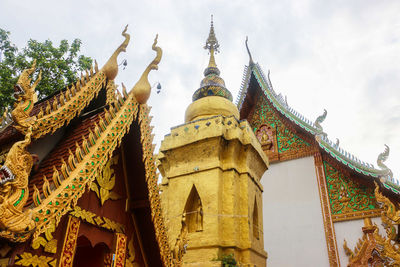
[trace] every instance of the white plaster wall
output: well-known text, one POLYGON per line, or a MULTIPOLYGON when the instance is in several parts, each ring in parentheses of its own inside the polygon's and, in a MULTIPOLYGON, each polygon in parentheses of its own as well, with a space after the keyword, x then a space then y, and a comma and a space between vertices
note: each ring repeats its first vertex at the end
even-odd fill
MULTIPOLYGON (((334 223, 336 239, 339 253, 340 263, 342 267, 347 266, 349 259, 346 255, 343 246, 345 238, 347 242, 347 246, 353 251, 358 241, 363 235, 362 228, 364 225, 364 219, 359 220, 354 220, 334 223)), ((371 218, 372 222, 376 224, 379 228, 379 233, 384 234, 385 232, 382 226, 380 217, 377 218, 371 218)))
POLYGON ((268 254, 267 265, 273 267, 278 266, 282 267, 303 266, 307 267, 314 266, 329 266, 329 261, 327 252, 318 187, 313 157, 309 157, 272 164, 263 176, 261 181, 264 188, 263 197, 264 246, 268 254))

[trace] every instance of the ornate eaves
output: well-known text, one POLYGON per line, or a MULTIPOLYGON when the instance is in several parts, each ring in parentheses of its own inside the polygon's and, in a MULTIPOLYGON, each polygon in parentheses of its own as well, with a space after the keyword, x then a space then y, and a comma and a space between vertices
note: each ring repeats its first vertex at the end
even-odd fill
POLYGON ((62 216, 73 208, 87 187, 89 188, 91 183, 104 167, 107 163, 112 153, 120 143, 122 138, 129 129, 132 122, 137 116, 138 108, 138 104, 132 96, 127 99, 120 98, 117 102, 102 113, 97 115, 99 117, 98 121, 93 128, 89 129, 89 133, 88 138, 83 137, 79 145, 76 146, 74 153, 71 152, 66 163, 63 159, 60 170, 54 169, 51 181, 44 178, 45 181, 41 195, 38 189, 34 191, 33 198, 36 207, 32 208, 28 208, 24 210, 27 217, 31 216, 36 226, 35 232, 25 233, 20 235, 6 230, 1 232, 1 236, 5 237, 13 241, 21 242, 26 240, 33 234, 34 239, 44 232, 50 221, 55 218, 57 225, 62 216))
POLYGON ((380 178, 384 186, 389 189, 398 194, 400 194, 400 187, 398 183, 394 178, 390 170, 384 165, 379 169, 375 168, 373 164, 366 163, 340 147, 339 146, 338 142, 335 143, 330 140, 324 132, 320 124, 326 118, 326 113, 318 117, 314 124, 311 120, 309 120, 289 106, 286 100, 282 95, 275 92, 269 77, 269 72, 266 77, 258 64, 253 64, 245 67, 243 78, 237 101, 238 108, 241 109, 245 100, 250 83, 251 76, 253 75, 256 79, 262 90, 262 92, 277 110, 296 125, 305 130, 314 136, 319 146, 335 159, 357 172, 361 174, 375 178, 380 178))
MULTIPOLYGON (((32 125, 34 138, 39 138, 49 133, 53 133, 58 129, 68 123, 74 118, 90 103, 93 98, 95 98, 100 91, 106 84, 106 77, 104 73, 100 72, 90 75, 87 71, 86 76, 82 76, 80 81, 65 90, 58 95, 53 97, 52 102, 48 100, 45 108, 40 108, 39 112, 36 116, 37 118, 32 125)), ((21 133, 25 133, 26 129, 20 129, 21 133)), ((92 68, 90 73, 93 73, 92 68)))
MULTIPOLYGON (((126 33, 126 26, 122 34, 126 39, 116 50, 101 70, 98 70, 97 63, 88 70, 85 71, 85 75, 81 74, 81 78, 74 84, 45 102, 36 116, 29 116, 33 106, 33 102, 28 108, 24 106, 24 102, 17 102, 22 108, 18 110, 14 109, 11 113, 21 117, 22 115, 30 119, 27 123, 25 118, 24 123, 14 120, 14 127, 22 133, 26 134, 28 127, 32 127, 32 137, 37 139, 49 133, 53 133, 58 129, 68 123, 74 118, 95 98, 102 88, 106 85, 107 81, 111 82, 115 77, 118 72, 118 66, 116 62, 119 53, 125 51, 130 39, 130 35, 126 33)), ((24 83, 26 88, 34 89, 39 79, 30 88, 30 79, 24 83)), ((22 96, 25 97, 26 93, 22 96)))
POLYGON ((384 174, 383 170, 376 169, 373 165, 360 160, 352 154, 341 148, 341 147, 337 146, 330 140, 325 136, 316 136, 316 140, 318 141, 319 145, 323 149, 334 158, 343 164, 356 171, 365 175, 371 176, 377 178, 384 174))

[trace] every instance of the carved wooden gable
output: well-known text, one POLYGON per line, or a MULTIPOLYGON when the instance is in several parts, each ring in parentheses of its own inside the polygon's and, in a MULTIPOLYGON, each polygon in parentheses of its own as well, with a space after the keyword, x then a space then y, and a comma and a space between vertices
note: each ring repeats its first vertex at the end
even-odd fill
POLYGON ((249 117, 250 123, 265 152, 269 158, 270 162, 287 160, 301 157, 312 154, 312 144, 302 138, 286 125, 277 114, 273 106, 264 95, 260 94, 258 97, 255 107, 249 117))
POLYGON ((328 193, 333 221, 340 221, 379 216, 381 211, 377 204, 373 188, 360 183, 356 179, 352 178, 349 173, 345 172, 340 168, 326 161, 323 162, 327 185, 328 193))

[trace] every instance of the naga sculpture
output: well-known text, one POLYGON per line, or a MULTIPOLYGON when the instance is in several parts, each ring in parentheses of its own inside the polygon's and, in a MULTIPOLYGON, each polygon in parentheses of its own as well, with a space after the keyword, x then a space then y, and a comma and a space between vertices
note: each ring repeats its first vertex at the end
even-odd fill
POLYGON ((24 140, 17 142, 13 145, 8 153, 4 164, 0 169, 0 236, 7 235, 7 232, 20 233, 29 232, 36 226, 32 218, 31 213, 22 211, 22 210, 29 195, 28 188, 28 180, 33 164, 34 160, 32 156, 26 149, 31 142, 32 129, 30 126, 24 140))
POLYGON ((133 93, 137 101, 141 104, 145 104, 150 96, 151 91, 151 87, 149 82, 148 79, 148 75, 151 70, 158 70, 158 64, 161 60, 162 56, 162 49, 159 47, 155 45, 157 45, 158 33, 155 38, 154 42, 152 46, 152 50, 156 51, 157 55, 154 59, 145 70, 142 75, 138 82, 135 85, 132 90, 133 93))
POLYGON ((11 115, 15 123, 14 126, 17 130, 22 131, 27 129, 32 125, 36 118, 37 117, 32 116, 31 118, 30 114, 33 108, 35 102, 37 102, 37 95, 35 91, 36 86, 40 82, 41 78, 41 70, 39 73, 38 77, 32 86, 31 83, 32 79, 30 77, 36 69, 36 61, 35 59, 31 68, 27 69, 22 72, 14 88, 14 95, 16 99, 16 103, 14 104, 14 108, 11 115))
POLYGON ((117 59, 118 55, 122 52, 125 52, 130 40, 130 35, 126 33, 128 26, 129 25, 126 25, 121 35, 125 37, 125 39, 122 44, 118 47, 106 63, 102 68, 101 71, 103 71, 106 75, 109 80, 114 80, 118 73, 118 66, 117 59))
POLYGON ((336 142, 334 146, 337 150, 339 148, 339 144, 340 142, 338 138, 336 138, 336 142))
POLYGON ((396 225, 400 225, 400 210, 397 210, 396 206, 386 197, 381 193, 379 191, 379 187, 375 181, 375 195, 377 202, 384 210, 381 215, 382 223, 386 231, 387 237, 391 240, 396 240, 397 238, 397 229, 396 225))
POLYGON ((321 125, 321 124, 325 119, 327 115, 327 111, 328 110, 324 109, 324 113, 322 115, 318 116, 314 123, 315 127, 322 132, 323 130, 322 126, 321 125))
POLYGON ((390 149, 385 143, 385 148, 384 152, 380 153, 377 159, 377 164, 384 172, 386 177, 384 178, 391 178, 393 177, 393 173, 392 172, 383 162, 384 162, 388 159, 390 150, 390 149))

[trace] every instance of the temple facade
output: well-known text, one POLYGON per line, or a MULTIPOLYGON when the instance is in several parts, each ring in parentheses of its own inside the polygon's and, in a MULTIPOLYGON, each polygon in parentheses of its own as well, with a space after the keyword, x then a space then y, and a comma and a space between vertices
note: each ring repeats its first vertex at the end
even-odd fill
POLYGON ((152 48, 156 53, 155 58, 144 71, 140 79, 128 93, 123 85, 122 96, 116 89, 114 80, 118 73, 117 56, 126 49, 131 38, 126 29, 122 32, 124 40, 101 70, 96 64, 75 83, 47 98, 35 103, 35 87, 40 81, 40 73, 34 84, 31 77, 35 70, 35 63, 21 74, 16 85, 16 102, 10 114, 5 113, 0 122, 0 266, 114 266, 178 266, 182 263, 176 257, 183 252, 183 243, 172 255, 162 212, 158 188, 149 112, 146 102, 150 95, 150 85, 147 79, 149 73, 161 61, 162 51, 155 38, 152 48))
POLYGON ((323 129, 322 124, 327 115, 326 110, 312 122, 288 105, 286 98, 274 90, 268 73, 266 76, 259 64, 254 63, 249 51, 250 63, 245 67, 241 89, 236 103, 240 111, 240 119, 246 119, 259 141, 271 164, 269 170, 262 176, 261 183, 263 187, 264 245, 268 255, 268 266, 399 266, 400 262, 398 227, 400 221, 399 212, 400 188, 391 171, 384 163, 389 154, 389 146, 378 156, 377 163, 379 168, 364 162, 339 146, 339 140, 333 143, 323 129))
POLYGON ((230 261, 231 266, 265 266, 267 257, 264 247, 263 222, 262 209, 263 205, 261 177, 268 167, 268 160, 247 121, 239 121, 239 111, 232 101, 232 96, 221 77, 215 61, 214 53, 218 51, 219 45, 215 36, 213 23, 205 47, 210 53, 210 59, 199 88, 193 93, 193 101, 186 110, 185 123, 172 128, 170 134, 166 135, 162 142, 158 158, 160 162, 158 167, 163 177, 161 186, 163 209, 167 215, 168 227, 171 247, 180 242, 180 237, 185 237, 186 253, 183 257, 184 266, 219 266, 230 261))
POLYGON ((270 78, 251 58, 244 72, 242 86, 235 105, 215 61, 219 46, 212 24, 205 48, 211 55, 199 88, 194 92, 191 104, 187 107, 184 124, 173 127, 163 140, 158 155, 154 154, 150 109, 146 103, 150 95, 149 71, 157 69, 162 56, 156 37, 152 46, 157 55, 145 69, 138 82, 128 92, 123 84, 122 95, 114 82, 118 73, 117 56, 127 48, 131 38, 126 29, 122 32, 124 40, 100 70, 96 63, 76 82, 63 90, 37 102, 35 88, 40 81, 40 74, 35 75, 36 65, 22 72, 15 87, 16 101, 12 111, 0 117, 0 266, 189 266, 267 266, 400 266, 399 226, 400 222, 400 187, 392 172, 384 163, 389 155, 389 146, 378 157, 376 166, 362 161, 330 140, 322 127, 327 110, 312 122, 290 107, 285 98, 274 90, 270 78), (157 167, 162 175, 162 182, 158 184, 157 167))

